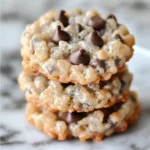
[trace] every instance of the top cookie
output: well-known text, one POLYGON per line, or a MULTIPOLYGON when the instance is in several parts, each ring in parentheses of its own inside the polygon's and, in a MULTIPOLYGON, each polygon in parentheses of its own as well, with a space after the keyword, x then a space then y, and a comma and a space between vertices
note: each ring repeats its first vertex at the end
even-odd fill
POLYGON ((117 19, 114 15, 110 15, 104 18, 94 10, 89 10, 83 13, 80 9, 76 9, 68 12, 62 11, 57 12, 55 11, 50 11, 44 15, 37 21, 32 24, 27 26, 22 36, 22 45, 21 54, 23 58, 23 66, 25 70, 31 72, 45 75, 49 79, 55 80, 64 83, 70 82, 77 83, 82 85, 94 83, 97 83, 101 80, 108 80, 114 74, 122 70, 126 61, 130 59, 133 53, 134 37, 129 32, 125 26, 118 23, 117 19))

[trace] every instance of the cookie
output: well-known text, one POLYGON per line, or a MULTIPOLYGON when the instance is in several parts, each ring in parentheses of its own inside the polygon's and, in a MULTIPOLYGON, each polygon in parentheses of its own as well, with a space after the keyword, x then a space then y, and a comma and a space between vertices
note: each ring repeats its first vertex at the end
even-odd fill
POLYGON ((123 25, 119 23, 114 15, 110 15, 106 17, 102 17, 98 12, 94 10, 90 10, 83 12, 78 9, 66 12, 64 11, 55 12, 57 11, 50 11, 41 17, 37 21, 30 25, 28 25, 23 33, 21 43, 22 43, 21 54, 23 58, 23 62, 22 63, 23 67, 26 71, 38 74, 42 74, 48 78, 57 81, 64 83, 72 82, 73 83, 82 85, 94 83, 98 83, 102 80, 106 80, 110 79, 112 75, 116 73, 121 71, 124 66, 125 62, 129 60, 133 54, 134 37, 129 32, 127 28, 123 25))
POLYGON ((19 77, 19 83, 22 90, 24 91, 27 101, 30 102, 34 103, 34 104, 48 109, 51 111, 73 112, 74 111, 83 112, 87 112, 92 111, 95 109, 103 108, 108 107, 118 102, 127 100, 129 88, 132 80, 132 74, 127 71, 129 70, 125 70, 125 71, 119 74, 113 75, 111 79, 107 81, 102 81, 99 83, 84 85, 84 86, 76 84, 70 83, 61 83, 56 81, 50 80, 49 81, 46 77, 33 74, 25 72, 22 72, 19 77))
POLYGON ((49 111, 49 110, 38 107, 34 104, 30 103, 27 104, 26 115, 27 120, 31 124, 36 128, 42 131, 48 136, 52 138, 57 138, 60 140, 65 140, 72 137, 78 138, 82 141, 85 141, 90 139, 96 141, 101 141, 103 137, 108 136, 110 136, 112 133, 125 131, 128 127, 129 125, 133 123, 138 119, 140 112, 140 105, 136 97, 135 93, 131 92, 129 98, 126 102, 116 104, 109 108, 105 108, 92 111, 94 112, 86 113, 79 113, 75 112, 71 113, 53 112, 49 111))

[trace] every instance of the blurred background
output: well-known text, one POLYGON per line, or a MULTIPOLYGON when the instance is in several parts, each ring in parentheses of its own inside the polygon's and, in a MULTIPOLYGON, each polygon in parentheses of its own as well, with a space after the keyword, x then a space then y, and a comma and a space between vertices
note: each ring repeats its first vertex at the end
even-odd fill
POLYGON ((106 15, 110 13, 115 14, 120 22, 128 27, 131 33, 135 35, 137 45, 150 49, 150 0, 1 0, 1 35, 0 39, 1 57, 1 96, 3 100, 2 105, 3 105, 2 109, 20 108, 24 106, 23 95, 20 91, 17 84, 17 77, 21 69, 21 59, 19 49, 20 51, 20 41, 21 35, 26 25, 31 23, 35 20, 41 15, 51 9, 58 10, 62 9, 69 10, 73 8, 80 8, 84 10, 89 9, 94 9, 98 10, 102 14, 106 15))
POLYGON ((31 23, 35 20, 37 20, 39 16, 51 9, 58 10, 62 9, 66 10, 70 10, 73 8, 80 8, 84 10, 90 9, 94 9, 98 10, 101 14, 108 15, 110 12, 116 15, 119 22, 126 25, 130 31, 130 32, 134 34, 136 39, 136 44, 139 46, 144 47, 150 50, 150 0, 0 0, 1 21, 0 24, 0 52, 1 56, 0 71, 0 88, 1 103, 0 108, 3 112, 2 118, 2 122, 0 126, 0 135, 2 138, 3 145, 8 145, 14 144, 12 139, 16 136, 20 140, 20 136, 24 137, 18 133, 24 129, 24 124, 17 123, 11 123, 17 121, 18 123, 18 118, 22 118, 25 105, 25 101, 23 95, 18 86, 17 81, 18 74, 22 70, 21 66, 20 47, 21 47, 20 42, 21 35, 26 25, 31 23), (7 126, 10 122, 11 126, 7 126), (20 116, 17 116, 19 112, 20 116))

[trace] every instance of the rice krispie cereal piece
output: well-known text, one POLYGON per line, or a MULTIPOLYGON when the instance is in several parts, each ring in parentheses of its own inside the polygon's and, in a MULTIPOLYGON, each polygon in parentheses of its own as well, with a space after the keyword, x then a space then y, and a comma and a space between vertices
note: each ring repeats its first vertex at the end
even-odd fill
POLYGON ((84 85, 84 86, 76 84, 70 83, 61 83, 56 81, 50 80, 43 76, 33 74, 25 72, 22 72, 19 77, 19 83, 22 90, 24 91, 25 95, 27 101, 30 102, 34 103, 34 104, 48 109, 51 111, 56 112, 54 111, 71 112, 75 111, 82 112, 87 112, 92 111, 95 109, 110 107, 112 105, 121 101, 126 101, 128 97, 129 88, 132 80, 132 74, 127 71, 129 70, 123 70, 125 71, 119 74, 113 75, 111 79, 106 81, 102 81, 99 83, 84 85))
POLYGON ((45 76, 49 79, 55 80, 60 82, 65 83, 71 82, 76 83, 83 85, 93 83, 99 83, 100 80, 106 80, 110 79, 112 75, 122 70, 126 61, 130 59, 133 53, 134 37, 131 35, 126 27, 118 22, 115 16, 111 14, 106 17, 104 17, 95 10, 88 10, 84 12, 78 9, 66 12, 64 11, 55 12, 57 11, 50 11, 44 15, 40 17, 37 21, 32 24, 27 26, 22 36, 22 43, 21 54, 23 58, 22 64, 24 69, 29 72, 41 74, 45 76))
POLYGON ((132 124, 133 123, 138 119, 140 112, 140 105, 136 97, 135 93, 130 93, 130 97, 129 98, 126 102, 118 104, 116 104, 109 108, 105 108, 97 110, 92 111, 94 112, 86 113, 76 113, 78 112, 69 113, 55 112, 55 113, 37 106, 35 104, 29 103, 27 104, 26 117, 29 123, 31 124, 38 129, 42 131, 48 136, 52 138, 57 138, 60 140, 64 140, 73 137, 78 138, 82 141, 85 141, 89 139, 96 141, 101 141, 103 137, 108 136, 110 136, 112 133, 125 131, 128 127, 128 125, 132 124))

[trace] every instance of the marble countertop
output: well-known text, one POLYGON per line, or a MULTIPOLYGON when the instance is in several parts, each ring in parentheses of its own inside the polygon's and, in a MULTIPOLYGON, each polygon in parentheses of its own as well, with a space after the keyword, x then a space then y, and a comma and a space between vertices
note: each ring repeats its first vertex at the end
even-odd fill
POLYGON ((85 9, 92 8, 96 9, 105 14, 112 13, 116 14, 121 23, 126 24, 130 30, 136 37, 137 44, 150 50, 150 30, 149 26, 150 22, 150 0, 113 0, 105 0, 105 2, 102 0, 74 0, 76 1, 68 0, 37 0, 39 1, 33 0, 2 0, 2 5, 1 34, 0 41, 1 54, 0 75, 1 75, 0 79, 1 87, 0 85, 1 106, 0 104, 1 116, 0 128, 1 144, 2 150, 36 150, 49 150, 53 149, 57 150, 62 149, 95 150, 150 150, 150 101, 149 99, 150 95, 149 91, 150 87, 150 80, 147 81, 150 75, 150 69, 146 69, 150 67, 150 53, 137 47, 136 50, 135 55, 130 62, 130 69, 135 75, 132 88, 136 90, 139 94, 140 100, 142 104, 142 112, 140 120, 125 133, 116 135, 106 139, 100 143, 93 143, 89 142, 85 143, 81 143, 77 140, 60 142, 56 140, 52 140, 45 136, 40 132, 36 130, 27 123, 24 116, 25 110, 25 101, 23 95, 18 86, 17 81, 17 76, 22 69, 21 66, 21 59, 19 50, 20 48, 20 40, 21 34, 26 24, 30 23, 34 20, 38 18, 39 15, 45 12, 49 9, 60 9, 64 8, 69 9, 76 7, 85 9))

